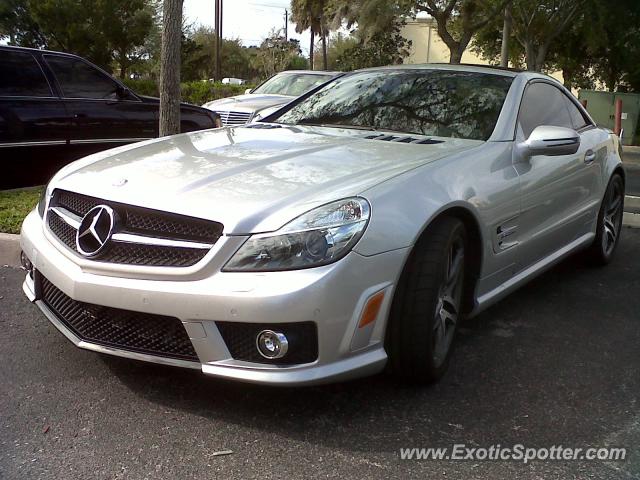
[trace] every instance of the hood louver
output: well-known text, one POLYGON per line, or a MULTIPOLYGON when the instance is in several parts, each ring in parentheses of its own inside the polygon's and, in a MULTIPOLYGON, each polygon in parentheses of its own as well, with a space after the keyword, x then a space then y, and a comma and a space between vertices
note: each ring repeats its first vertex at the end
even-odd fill
POLYGON ((408 136, 400 136, 383 134, 367 135, 364 138, 372 140, 388 141, 391 142, 413 144, 437 144, 444 142, 440 140, 428 139, 424 139, 408 136))

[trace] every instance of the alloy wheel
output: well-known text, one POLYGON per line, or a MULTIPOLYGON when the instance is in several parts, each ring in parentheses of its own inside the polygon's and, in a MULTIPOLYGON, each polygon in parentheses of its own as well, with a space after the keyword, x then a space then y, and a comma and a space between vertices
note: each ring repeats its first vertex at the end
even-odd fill
POLYGON ((605 204, 605 209, 603 219, 602 246, 604 254, 608 256, 612 253, 615 248, 621 229, 623 213, 623 190, 621 182, 614 181, 609 190, 605 204))
POLYGON ((440 290, 435 310, 435 317, 433 323, 432 348, 435 366, 439 366, 444 362, 451 347, 460 313, 464 274, 464 240, 459 236, 452 243, 447 253, 447 257, 444 280, 440 290))

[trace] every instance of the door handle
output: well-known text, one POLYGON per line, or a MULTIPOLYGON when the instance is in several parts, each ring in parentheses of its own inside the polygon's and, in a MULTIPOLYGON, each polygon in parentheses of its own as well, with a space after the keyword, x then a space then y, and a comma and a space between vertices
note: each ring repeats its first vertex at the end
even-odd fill
POLYGON ((585 155, 584 162, 587 164, 589 164, 593 162, 596 158, 596 153, 592 150, 588 150, 585 155))

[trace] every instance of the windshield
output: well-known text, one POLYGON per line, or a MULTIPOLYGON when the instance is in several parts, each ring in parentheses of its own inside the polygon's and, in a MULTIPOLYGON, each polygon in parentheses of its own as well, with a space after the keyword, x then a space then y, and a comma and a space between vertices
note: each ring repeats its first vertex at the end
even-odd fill
POLYGON ((302 74, 281 73, 271 78, 251 92, 254 94, 272 94, 292 96, 299 96, 307 92, 313 88, 331 79, 333 75, 302 74))
POLYGON ((491 136, 512 81, 511 77, 482 73, 424 69, 420 70, 396 70, 361 72, 339 78, 280 116, 276 121, 285 124, 310 124, 328 126, 347 126, 395 131, 433 136, 486 140, 491 136))

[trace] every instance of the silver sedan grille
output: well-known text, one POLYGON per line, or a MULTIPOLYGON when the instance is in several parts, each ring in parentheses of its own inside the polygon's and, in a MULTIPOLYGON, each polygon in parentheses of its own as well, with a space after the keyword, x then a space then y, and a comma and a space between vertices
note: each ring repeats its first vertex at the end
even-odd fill
POLYGON ((220 115, 223 125, 240 125, 248 123, 252 116, 251 112, 225 111, 215 111, 220 115))

